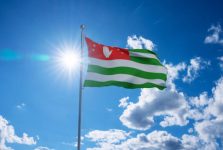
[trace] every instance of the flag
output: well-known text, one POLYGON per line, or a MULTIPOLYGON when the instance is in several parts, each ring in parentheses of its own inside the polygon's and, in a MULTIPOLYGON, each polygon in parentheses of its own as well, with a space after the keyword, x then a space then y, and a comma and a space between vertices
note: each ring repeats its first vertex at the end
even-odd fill
POLYGON ((87 71, 87 75, 84 84, 85 87, 96 87, 109 86, 113 85, 114 86, 118 86, 126 88, 151 88, 155 87, 159 89, 165 89, 165 84, 167 77, 167 72, 166 68, 162 65, 157 57, 156 53, 150 50, 144 49, 127 49, 116 47, 107 46, 97 43, 86 37, 85 38, 88 49, 89 62, 87 71))

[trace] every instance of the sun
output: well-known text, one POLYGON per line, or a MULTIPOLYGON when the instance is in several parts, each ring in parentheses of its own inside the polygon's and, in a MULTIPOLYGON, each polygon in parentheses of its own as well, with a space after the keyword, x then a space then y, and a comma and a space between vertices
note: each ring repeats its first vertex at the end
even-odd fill
POLYGON ((80 58, 77 52, 70 50, 63 50, 65 51, 60 51, 59 55, 58 56, 58 63, 62 64, 61 65, 61 67, 62 67, 68 71, 69 72, 70 72, 77 69, 77 67, 79 67, 80 62, 80 58))
POLYGON ((54 60, 55 72, 56 72, 58 76, 63 76, 66 78, 68 78, 68 81, 72 81, 75 78, 76 74, 80 68, 81 61, 80 50, 79 48, 73 45, 66 44, 62 44, 64 45, 60 46, 55 50, 54 55, 54 60))

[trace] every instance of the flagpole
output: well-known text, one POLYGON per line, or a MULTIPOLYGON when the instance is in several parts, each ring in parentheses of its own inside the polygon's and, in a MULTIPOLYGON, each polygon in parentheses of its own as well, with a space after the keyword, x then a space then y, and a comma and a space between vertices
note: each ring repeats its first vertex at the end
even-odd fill
POLYGON ((83 23, 80 27, 81 31, 81 58, 80 69, 80 73, 79 88, 79 100, 78 115, 78 137, 77 150, 80 150, 81 148, 81 124, 82 108, 82 82, 83 78, 82 80, 83 68, 83 44, 84 44, 83 41, 84 43, 83 38, 83 33, 84 27, 83 23))

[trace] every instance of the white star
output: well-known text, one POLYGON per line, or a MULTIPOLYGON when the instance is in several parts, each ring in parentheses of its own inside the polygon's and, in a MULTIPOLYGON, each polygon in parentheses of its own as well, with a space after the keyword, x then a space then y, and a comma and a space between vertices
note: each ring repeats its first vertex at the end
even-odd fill
POLYGON ((96 47, 95 43, 94 45, 93 43, 93 47, 96 47))

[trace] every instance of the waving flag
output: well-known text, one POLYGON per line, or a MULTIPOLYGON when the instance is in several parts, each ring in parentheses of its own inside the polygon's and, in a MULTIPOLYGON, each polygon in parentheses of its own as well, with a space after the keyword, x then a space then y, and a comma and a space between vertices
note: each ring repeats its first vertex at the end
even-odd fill
POLYGON ((126 88, 151 88, 155 87, 159 89, 165 89, 165 84, 167 77, 167 72, 166 68, 162 65, 158 59, 156 54, 152 51, 144 49, 132 49, 130 50, 122 48, 107 46, 97 43, 86 37, 86 41, 88 48, 89 63, 88 65, 87 76, 84 83, 84 87, 93 87, 112 86, 110 85, 118 86, 126 88))

